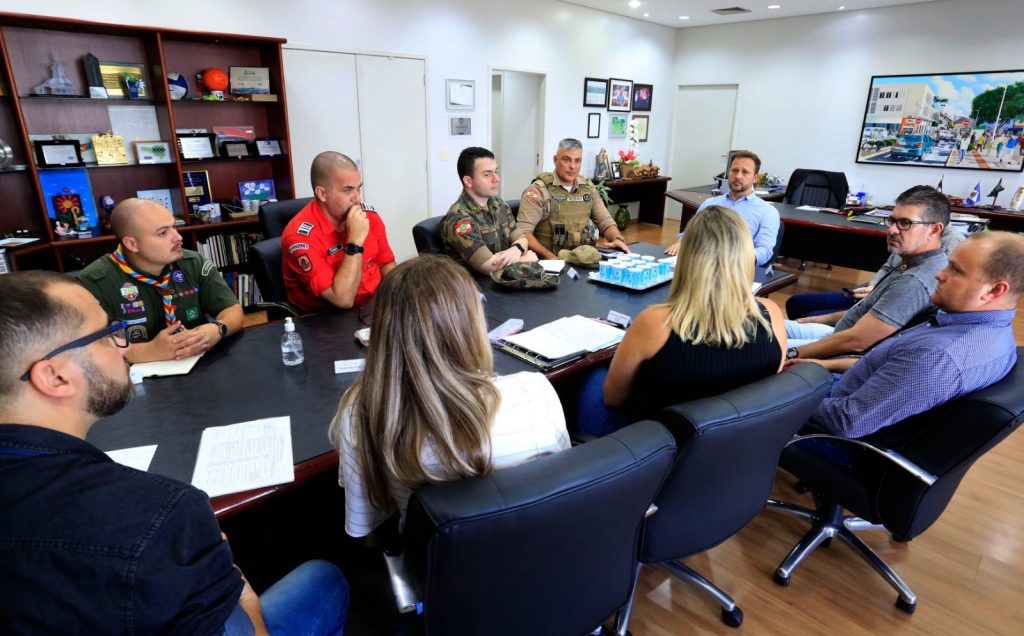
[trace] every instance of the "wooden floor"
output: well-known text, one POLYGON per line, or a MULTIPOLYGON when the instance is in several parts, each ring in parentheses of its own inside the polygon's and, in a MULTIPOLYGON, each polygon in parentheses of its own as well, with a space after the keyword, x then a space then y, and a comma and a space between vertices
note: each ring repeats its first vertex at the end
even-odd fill
MULTIPOLYGON (((807 523, 774 511, 763 511, 742 532, 710 551, 684 562, 731 594, 745 613, 744 625, 736 631, 720 622, 718 605, 657 568, 643 569, 630 628, 635 636, 652 635, 749 633, 754 634, 1019 634, 1024 632, 1024 495, 1019 488, 1024 481, 1024 434, 1016 433, 973 466, 940 521, 910 543, 895 543, 883 531, 861 535, 904 579, 918 596, 918 610, 910 616, 894 607, 896 593, 846 546, 837 541, 830 549, 819 548, 793 573, 789 588, 773 584, 772 571, 807 529, 807 523)), ((868 280, 870 273, 836 267, 831 270, 812 264, 802 273, 795 262, 782 262, 781 268, 801 275, 800 283, 771 296, 782 306, 790 294, 834 290, 868 280)), ((675 221, 667 220, 665 227, 634 223, 624 234, 628 240, 669 244, 678 229, 675 221)), ((780 470, 773 497, 810 506, 810 497, 794 493, 792 477, 780 470)), ((1014 323, 1017 344, 1024 344, 1024 302, 1014 323)))

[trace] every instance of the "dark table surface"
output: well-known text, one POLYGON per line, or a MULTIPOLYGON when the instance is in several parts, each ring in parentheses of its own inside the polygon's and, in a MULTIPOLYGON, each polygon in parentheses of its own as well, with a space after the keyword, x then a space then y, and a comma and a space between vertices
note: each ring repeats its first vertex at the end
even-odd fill
MULTIPOLYGON (((121 412, 94 425, 87 440, 104 451, 154 444, 158 446, 149 471, 190 483, 204 428, 280 416, 290 416, 297 483, 213 499, 217 513, 233 512, 268 494, 300 485, 306 475, 337 468, 337 458, 327 439, 327 429, 343 392, 352 384, 357 374, 334 374, 334 361, 365 357, 365 350, 353 336, 363 326, 356 311, 333 311, 296 319, 296 330, 303 338, 305 360, 295 368, 282 365, 280 354, 281 322, 246 329, 204 355, 188 375, 147 379, 137 387, 138 396, 121 412)), ((559 287, 551 290, 514 290, 494 283, 490 278, 478 277, 490 329, 510 318, 521 318, 527 330, 568 315, 604 317, 613 309, 634 317, 645 307, 666 300, 670 283, 642 292, 634 292, 586 281, 588 270, 578 269, 580 280, 573 280, 563 273, 559 287)), ((796 281, 792 273, 770 273, 758 267, 757 280, 764 284, 762 295, 796 281)), ((499 375, 537 369, 497 350, 493 356, 499 375)), ((613 355, 609 349, 553 373, 551 379, 589 367, 613 355)), ((638 253, 663 257, 661 246, 640 243, 630 246, 638 253)))

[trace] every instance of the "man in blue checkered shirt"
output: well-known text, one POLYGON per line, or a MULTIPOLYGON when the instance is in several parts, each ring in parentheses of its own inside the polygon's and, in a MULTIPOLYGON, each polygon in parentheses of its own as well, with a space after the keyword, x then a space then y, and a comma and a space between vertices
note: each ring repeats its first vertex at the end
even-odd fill
POLYGON ((950 400, 986 387, 1002 379, 1016 363, 1016 347, 1011 323, 1024 288, 1024 236, 1006 232, 983 232, 963 241, 949 257, 948 265, 935 275, 938 283, 931 299, 940 311, 928 322, 898 333, 877 345, 862 358, 846 358, 815 361, 834 372, 846 371, 830 396, 823 401, 811 419, 812 425, 842 437, 859 438, 950 400))

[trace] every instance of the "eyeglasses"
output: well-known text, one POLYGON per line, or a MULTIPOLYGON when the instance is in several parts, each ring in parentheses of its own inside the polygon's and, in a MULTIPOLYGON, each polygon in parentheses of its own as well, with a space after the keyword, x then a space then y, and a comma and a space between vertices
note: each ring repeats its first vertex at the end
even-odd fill
POLYGON ((899 230, 903 231, 910 230, 913 225, 920 224, 931 224, 935 222, 931 221, 918 221, 905 218, 897 218, 890 216, 884 219, 884 222, 887 227, 897 226, 899 230))
POLYGON ((64 352, 91 344, 96 341, 109 336, 118 348, 127 348, 129 345, 126 332, 126 322, 118 320, 97 331, 74 340, 52 351, 30 365, 29 369, 21 377, 21 381, 28 381, 31 368, 37 362, 50 359, 64 352))

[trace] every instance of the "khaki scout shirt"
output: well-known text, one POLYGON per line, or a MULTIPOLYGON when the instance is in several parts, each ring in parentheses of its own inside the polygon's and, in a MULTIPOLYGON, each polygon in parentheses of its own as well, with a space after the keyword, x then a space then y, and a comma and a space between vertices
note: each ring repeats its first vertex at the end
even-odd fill
POLYGON ((457 201, 450 208, 441 223, 441 235, 450 256, 466 263, 476 271, 496 253, 508 249, 513 242, 525 237, 525 233, 519 229, 507 203, 499 197, 489 197, 487 208, 483 208, 464 190, 457 201))
MULTIPOLYGON (((78 278, 79 282, 95 296, 111 320, 124 320, 127 324, 129 342, 148 342, 167 326, 162 301, 162 295, 157 288, 135 280, 123 272, 109 255, 103 255, 83 269, 78 278)), ((171 285, 176 317, 188 330, 207 323, 206 314, 216 317, 223 310, 238 304, 238 300, 214 264, 192 250, 183 250, 182 258, 167 267, 157 278, 169 271, 171 275, 171 285)))
POLYGON ((579 176, 571 189, 567 191, 563 186, 557 183, 557 178, 552 172, 540 173, 523 194, 520 203, 517 225, 521 231, 536 233, 537 225, 546 220, 554 224, 559 222, 557 216, 549 219, 551 212, 550 202, 553 195, 562 196, 591 195, 591 218, 602 235, 607 228, 615 224, 598 192, 589 179, 579 176), (545 182, 553 182, 550 187, 545 182))

